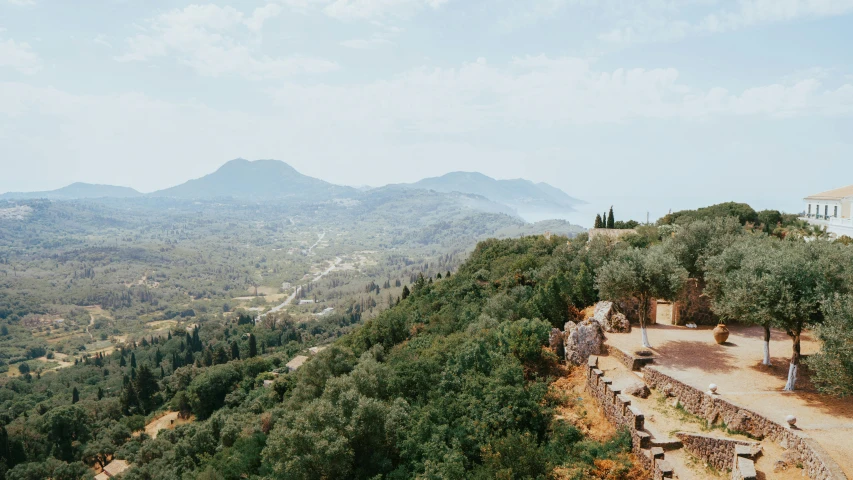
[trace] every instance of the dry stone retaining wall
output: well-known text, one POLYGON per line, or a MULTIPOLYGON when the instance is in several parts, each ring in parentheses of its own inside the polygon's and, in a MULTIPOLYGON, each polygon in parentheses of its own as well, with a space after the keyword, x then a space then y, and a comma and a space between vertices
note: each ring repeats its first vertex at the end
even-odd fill
POLYGON ((684 449, 693 455, 699 458, 715 469, 721 471, 734 470, 733 458, 736 458, 736 445, 740 445, 750 447, 758 447, 758 443, 692 433, 678 432, 675 435, 682 443, 684 449))
POLYGON ((636 407, 631 405, 631 397, 622 394, 620 390, 614 388, 611 379, 607 378, 598 367, 598 358, 590 355, 587 365, 587 389, 597 401, 602 408, 607 419, 618 427, 626 427, 630 432, 632 439, 632 450, 644 468, 653 473, 654 479, 673 478, 673 469, 663 458, 662 452, 658 459, 649 453, 651 446, 651 436, 644 431, 645 423, 645 415, 636 407))
POLYGON ((704 418, 710 423, 724 422, 729 429, 744 432, 755 438, 766 439, 786 445, 803 466, 805 472, 811 480, 826 480, 847 479, 846 476, 823 448, 804 433, 790 429, 759 414, 717 396, 712 396, 662 373, 653 367, 647 366, 643 368, 644 380, 649 387, 665 391, 669 394, 678 398, 679 402, 686 411, 704 418))

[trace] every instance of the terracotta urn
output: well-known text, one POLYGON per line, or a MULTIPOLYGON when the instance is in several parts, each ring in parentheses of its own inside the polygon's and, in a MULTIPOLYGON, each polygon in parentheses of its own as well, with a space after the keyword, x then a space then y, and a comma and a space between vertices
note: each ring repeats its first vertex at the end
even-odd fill
POLYGON ((716 326, 713 330, 714 340, 719 344, 725 343, 729 336, 729 331, 726 326, 726 325, 721 323, 716 326))

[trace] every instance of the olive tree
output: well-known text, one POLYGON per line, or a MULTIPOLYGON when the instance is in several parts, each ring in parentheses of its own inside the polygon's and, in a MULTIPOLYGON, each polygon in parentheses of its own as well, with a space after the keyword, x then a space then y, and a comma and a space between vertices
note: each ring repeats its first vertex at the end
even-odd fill
POLYGON ((817 330, 817 335, 823 344, 820 352, 809 357, 807 363, 813 372, 813 380, 821 392, 842 397, 853 395, 853 295, 839 295, 824 304, 824 310, 826 317, 824 322, 817 330))
POLYGON ((832 256, 832 246, 827 242, 782 241, 772 238, 748 239, 731 246, 717 257, 709 261, 709 290, 715 311, 722 316, 765 326, 765 363, 769 363, 769 329, 772 325, 785 331, 792 339, 792 353, 785 391, 795 390, 800 359, 800 340, 802 332, 806 327, 820 324, 823 319, 822 302, 829 292, 841 288, 840 276, 829 267, 826 255, 832 256))
POLYGON ((780 244, 767 238, 757 237, 744 237, 742 240, 732 245, 716 256, 708 260, 705 276, 707 284, 705 292, 712 300, 712 309, 722 320, 735 320, 743 324, 761 325, 764 329, 764 352, 763 365, 771 366, 770 350, 771 328, 773 324, 772 307, 776 300, 777 290, 773 287, 777 281, 772 275, 771 269, 780 244))
POLYGON ((655 245, 646 249, 631 248, 622 252, 613 260, 607 262, 599 269, 596 282, 600 297, 611 301, 634 299, 639 303, 639 319, 642 335, 642 345, 650 349, 646 326, 650 304, 653 299, 663 299, 670 300, 676 297, 684 286, 688 273, 662 245, 655 245))

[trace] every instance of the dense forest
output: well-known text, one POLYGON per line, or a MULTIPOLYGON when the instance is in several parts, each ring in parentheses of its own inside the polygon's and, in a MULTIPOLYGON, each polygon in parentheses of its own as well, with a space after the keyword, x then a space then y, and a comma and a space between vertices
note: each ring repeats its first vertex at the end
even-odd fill
MULTIPOLYGON (((362 291, 402 287, 387 308, 367 318, 358 302, 332 317, 301 322, 286 312, 273 313, 258 322, 244 309, 188 318, 160 333, 133 337, 108 353, 81 353, 69 367, 44 372, 30 361, 18 362, 19 375, 5 379, 1 392, 0 465, 7 479, 85 479, 113 459, 125 459, 132 465, 124 479, 354 478, 365 479, 429 478, 620 479, 645 478, 630 456, 630 438, 623 432, 599 439, 587 436, 581 425, 555 413, 568 407, 586 409, 555 385, 571 371, 547 346, 550 330, 576 318, 579 311, 601 299, 637 298, 659 276, 672 289, 691 278, 704 284, 720 318, 787 329, 795 343, 792 364, 798 362, 796 334, 811 327, 824 342, 823 351, 807 360, 831 373, 814 379, 825 393, 848 395, 853 361, 849 348, 853 249, 847 241, 831 239, 792 218, 731 204, 691 212, 677 212, 652 225, 640 225, 619 240, 607 237, 541 235, 480 241, 467 260, 452 271, 420 271, 398 281, 367 282, 362 291), (179 412, 178 426, 150 436, 143 427, 167 411, 179 412), (326 344, 297 369, 286 366, 295 356, 320 343, 326 344), (746 302, 743 292, 760 292, 759 302, 746 302)), ((24 325, 5 316, 1 341, 13 342, 24 325)), ((30 352, 49 361, 54 353, 48 344, 46 351, 30 352)))

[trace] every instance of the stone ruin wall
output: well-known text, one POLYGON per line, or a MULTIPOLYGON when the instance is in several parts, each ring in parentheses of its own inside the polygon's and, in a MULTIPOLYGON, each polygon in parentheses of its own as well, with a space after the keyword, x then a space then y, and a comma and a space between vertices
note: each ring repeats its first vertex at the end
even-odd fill
POLYGON ((719 321, 719 317, 712 312, 710 298, 703 294, 704 290, 704 285, 698 279, 689 279, 678 298, 675 299, 675 307, 679 321, 677 324, 682 325, 686 323, 695 323, 698 325, 716 325, 719 321))
MULTIPOLYGON (((698 279, 689 279, 679 296, 673 300, 673 315, 676 319, 676 324, 681 325, 688 323, 694 323, 698 325, 716 325, 719 321, 719 317, 712 312, 710 298, 703 294, 704 286, 698 279)), ((629 320, 635 324, 639 322, 639 303, 634 299, 628 299, 617 302, 617 309, 626 315, 629 320)), ((657 322, 656 300, 652 300, 647 315, 650 325, 657 322)))
POLYGON ((759 414, 721 398, 711 396, 697 389, 664 374, 652 367, 647 366, 642 369, 645 382, 649 387, 660 390, 665 387, 677 398, 684 409, 688 412, 706 419, 710 423, 724 422, 729 428, 747 433, 752 437, 765 439, 786 445, 788 449, 794 452, 796 457, 803 466, 804 471, 811 480, 838 480, 847 478, 840 468, 822 447, 804 433, 790 429, 759 414))

